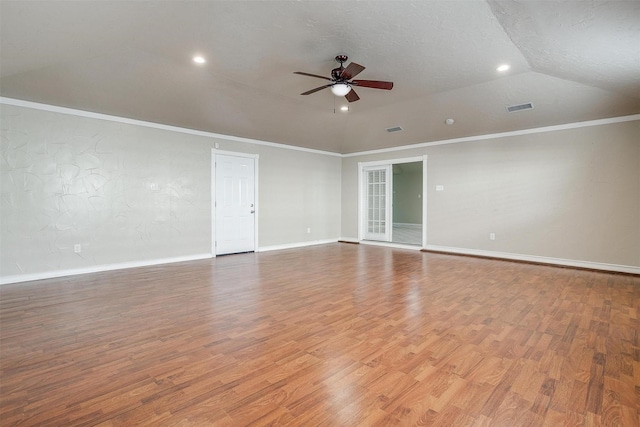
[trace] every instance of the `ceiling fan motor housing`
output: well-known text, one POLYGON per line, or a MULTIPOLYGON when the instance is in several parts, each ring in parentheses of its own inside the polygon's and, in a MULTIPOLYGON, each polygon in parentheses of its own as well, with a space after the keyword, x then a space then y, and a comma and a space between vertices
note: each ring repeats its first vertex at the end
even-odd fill
POLYGON ((348 56, 346 55, 337 55, 335 58, 336 61, 340 63, 340 66, 332 70, 331 73, 332 78, 337 81, 346 80, 341 78, 342 70, 343 72, 344 68, 343 64, 348 60, 348 56))

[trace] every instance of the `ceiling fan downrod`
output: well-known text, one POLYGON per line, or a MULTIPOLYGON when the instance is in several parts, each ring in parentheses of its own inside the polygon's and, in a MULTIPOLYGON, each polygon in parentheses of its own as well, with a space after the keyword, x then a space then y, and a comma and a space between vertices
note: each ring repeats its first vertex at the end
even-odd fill
POLYGON ((348 56, 346 55, 336 55, 335 59, 340 65, 339 67, 335 68, 331 71, 331 75, 334 80, 338 82, 345 79, 341 77, 342 71, 343 73, 344 68, 343 64, 348 60, 348 56))

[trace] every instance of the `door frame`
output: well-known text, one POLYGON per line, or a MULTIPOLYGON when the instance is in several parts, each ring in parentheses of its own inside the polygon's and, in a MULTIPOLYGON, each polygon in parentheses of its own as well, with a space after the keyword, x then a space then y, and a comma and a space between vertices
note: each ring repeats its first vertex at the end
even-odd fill
POLYGON ((258 180, 259 164, 259 155, 255 154, 229 151, 213 148, 211 152, 211 249, 212 257, 216 257, 216 171, 216 156, 221 155, 248 158, 254 159, 254 206, 255 210, 254 219, 254 252, 258 252, 258 239, 259 193, 258 180))
MULTIPOLYGON (((364 241, 366 223, 365 222, 366 215, 365 212, 365 197, 366 191, 364 187, 366 181, 364 175, 366 167, 373 166, 391 165, 405 163, 422 162, 423 174, 422 205, 422 248, 427 247, 427 194, 428 190, 427 181, 427 155, 420 156, 364 162, 358 162, 358 210, 357 214, 358 228, 358 242, 364 241)), ((390 242, 378 242, 382 244, 395 245, 390 242)), ((389 203, 394 202, 392 197, 389 203)))

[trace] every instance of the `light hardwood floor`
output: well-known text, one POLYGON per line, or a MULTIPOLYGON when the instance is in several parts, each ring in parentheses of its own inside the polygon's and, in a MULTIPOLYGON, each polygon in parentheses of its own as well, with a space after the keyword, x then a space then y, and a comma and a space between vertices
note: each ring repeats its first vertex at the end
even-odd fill
POLYGON ((215 259, 0 286, 0 424, 49 426, 192 425, 305 425, 550 426, 573 425, 639 426, 640 405, 640 277, 351 244, 333 244, 292 250, 228 256, 215 259))

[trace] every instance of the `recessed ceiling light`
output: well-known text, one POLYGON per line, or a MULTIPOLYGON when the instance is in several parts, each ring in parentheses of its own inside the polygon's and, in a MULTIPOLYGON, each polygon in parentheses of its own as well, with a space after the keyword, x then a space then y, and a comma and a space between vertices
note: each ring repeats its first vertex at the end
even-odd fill
POLYGON ((501 64, 503 65, 500 65, 495 69, 499 72, 504 72, 510 69, 510 65, 506 64, 501 64))
POLYGON ((193 61, 199 64, 204 64, 206 61, 204 57, 200 56, 194 56, 193 59, 193 61))
POLYGON ((455 120, 451 118, 447 118, 445 121, 445 122, 447 125, 451 125, 455 123, 455 120))
POLYGON ((343 106, 339 109, 341 109, 341 111, 348 111, 349 109, 349 107, 347 106, 343 106))

